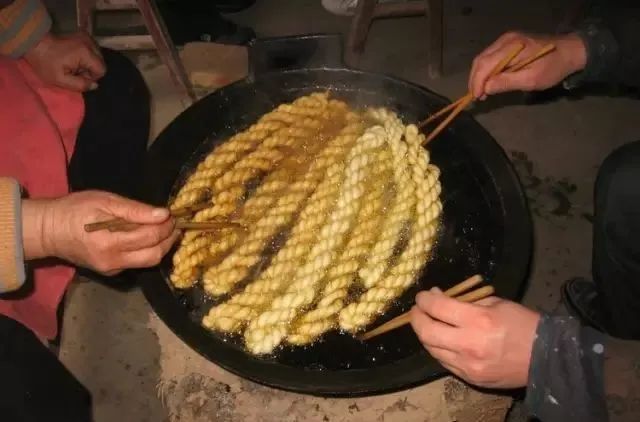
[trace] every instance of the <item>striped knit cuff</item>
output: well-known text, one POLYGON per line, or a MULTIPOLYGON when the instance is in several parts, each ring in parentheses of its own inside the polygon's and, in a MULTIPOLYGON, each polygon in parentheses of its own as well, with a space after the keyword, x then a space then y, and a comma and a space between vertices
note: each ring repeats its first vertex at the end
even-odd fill
POLYGON ((12 4, 4 8, 0 9, 0 55, 18 58, 22 56, 39 42, 45 34, 50 31, 52 23, 51 19, 44 5, 38 0, 15 0, 12 4))
POLYGON ((15 180, 7 178, 0 178, 0 293, 16 290, 22 286, 25 280, 24 255, 23 251, 22 238, 21 193, 19 185, 15 180))

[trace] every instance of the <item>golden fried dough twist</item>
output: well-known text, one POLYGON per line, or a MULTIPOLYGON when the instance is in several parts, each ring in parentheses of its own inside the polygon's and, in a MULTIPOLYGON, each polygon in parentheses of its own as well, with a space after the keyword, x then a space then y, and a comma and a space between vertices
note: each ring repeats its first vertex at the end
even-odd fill
MULTIPOLYGON (((213 182, 213 191, 218 193, 212 199, 213 205, 195 214, 193 221, 205 221, 228 217, 237 209, 246 192, 244 184, 262 172, 267 172, 279 163, 286 154, 278 149, 284 147, 311 150, 317 149, 317 135, 329 121, 333 122, 341 118, 347 108, 345 103, 337 101, 327 101, 327 94, 313 94, 296 100, 293 104, 281 105, 267 120, 281 118, 288 113, 299 117, 285 120, 292 122, 292 126, 278 129, 253 151, 235 163, 232 167, 213 182)), ((178 280, 182 286, 191 286, 195 280, 187 282, 184 278, 195 273, 194 268, 206 261, 211 261, 229 251, 235 244, 239 237, 237 232, 231 230, 225 238, 225 232, 220 233, 216 241, 212 244, 208 254, 204 250, 204 246, 197 250, 193 250, 194 258, 183 262, 182 267, 174 270, 172 279, 178 280)), ((274 198, 290 179, 292 170, 286 166, 270 174, 265 181, 267 185, 256 192, 256 199, 249 204, 251 212, 245 217, 251 217, 251 213, 261 215, 271 204, 274 198)), ((178 250, 190 243, 199 233, 194 231, 185 233, 178 250)), ((205 165, 211 164, 205 160, 205 165)), ((207 190, 212 187, 207 184, 207 190)))
MULTIPOLYGON (((242 156, 254 150, 266 138, 266 147, 270 149, 274 148, 281 137, 288 135, 294 136, 295 132, 287 134, 286 130, 289 126, 296 125, 309 128, 317 126, 318 117, 323 117, 325 111, 330 102, 326 93, 315 93, 308 96, 299 98, 291 104, 284 104, 262 117, 258 122, 242 132, 233 136, 228 140, 213 150, 197 168, 181 189, 171 205, 171 210, 192 205, 203 200, 218 177, 226 175, 229 167, 240 160, 242 156), (269 138, 275 131, 280 131, 280 136, 270 144, 269 138)), ((246 157, 254 161, 256 157, 246 157)), ((244 167, 249 169, 249 164, 244 167)))
POLYGON ((170 280, 175 287, 183 289, 193 286, 196 280, 196 268, 206 257, 206 250, 211 241, 210 237, 205 233, 200 233, 197 237, 187 244, 182 245, 173 256, 173 269, 170 275, 170 280), (191 259, 192 255, 196 258, 191 259))
POLYGON ((307 202, 291 232, 285 244, 272 259, 269 266, 252 282, 240 293, 236 294, 229 300, 211 309, 207 316, 203 320, 203 324, 208 327, 227 332, 236 332, 247 322, 258 315, 268 303, 288 285, 294 272, 303 262, 308 253, 320 227, 326 219, 327 212, 333 204, 338 193, 344 167, 344 162, 337 162, 329 167, 323 180, 307 202))
POLYGON ((276 121, 260 121, 241 133, 235 135, 225 142, 214 149, 197 167, 195 172, 191 174, 170 205, 171 210, 175 210, 201 202, 208 194, 212 183, 243 155, 253 150, 256 146, 273 132, 286 125, 282 122, 276 121))
POLYGON ((316 188, 327 168, 335 162, 343 159, 363 130, 363 124, 360 116, 351 112, 347 117, 347 125, 341 130, 340 134, 329 142, 321 151, 303 177, 291 184, 265 215, 256 222, 252 230, 240 245, 218 265, 212 267, 205 272, 203 279, 205 289, 208 293, 216 296, 227 293, 248 274, 250 268, 258 262, 268 242, 282 229, 290 224, 297 212, 316 188))

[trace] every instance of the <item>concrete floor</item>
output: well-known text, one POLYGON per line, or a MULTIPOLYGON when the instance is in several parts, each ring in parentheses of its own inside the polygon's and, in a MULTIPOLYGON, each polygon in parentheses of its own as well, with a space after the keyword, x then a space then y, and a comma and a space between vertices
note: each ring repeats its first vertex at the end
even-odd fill
MULTIPOLYGON (((158 320, 139 291, 119 292, 99 284, 81 280, 70 292, 65 317, 61 359, 94 394, 96 421, 163 421, 168 419, 186 421, 286 421, 303 420, 334 421, 377 420, 396 421, 449 420, 438 409, 439 399, 423 388, 374 399, 344 400, 324 400, 283 393, 240 380, 205 361, 183 344, 158 320)), ((577 100, 562 99, 548 104, 527 106, 517 94, 491 99, 474 110, 478 120, 512 156, 524 182, 538 178, 542 183, 528 190, 534 214, 535 232, 535 258, 525 304, 547 312, 561 311, 559 289, 562 282, 571 276, 588 275, 590 262, 592 187, 598 165, 613 148, 638 138, 637 119, 640 103, 629 99, 588 96, 577 100), (557 213, 558 204, 566 208, 557 213)), ((431 81, 426 74, 426 56, 422 46, 427 34, 423 18, 400 19, 376 22, 371 30, 362 67, 413 81, 453 99, 465 92, 467 74, 473 56, 502 32, 514 28, 543 32, 552 31, 568 1, 534 0, 507 2, 496 0, 454 0, 446 2, 446 77, 431 81)), ((325 13, 317 0, 259 0, 253 8, 233 17, 236 21, 252 25, 260 36, 321 32, 345 32, 350 21, 325 13)), ((154 133, 158 133, 183 107, 164 69, 154 58, 142 58, 141 66, 154 95, 154 133)), ((61 11, 58 23, 63 27, 73 21, 61 11)))

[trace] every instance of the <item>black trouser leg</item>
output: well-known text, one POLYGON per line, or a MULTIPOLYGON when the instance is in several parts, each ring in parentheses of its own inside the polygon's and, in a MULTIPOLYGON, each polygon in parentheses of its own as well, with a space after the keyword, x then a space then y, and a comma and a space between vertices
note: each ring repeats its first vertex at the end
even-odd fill
MULTIPOLYGON (((69 166, 69 182, 72 190, 76 191, 92 189, 108 191, 130 198, 138 198, 138 185, 142 179, 150 127, 150 94, 141 74, 132 62, 120 53, 102 48, 107 70, 105 75, 99 82, 99 89, 84 94, 85 106, 85 116, 78 134, 74 153, 69 166)), ((131 280, 123 272, 117 279, 106 277, 84 269, 79 269, 80 274, 87 276, 94 280, 105 282, 114 287, 129 288, 131 280)))
POLYGON ((92 420, 91 398, 90 394, 63 365, 36 337, 31 331, 14 320, 0 315, 0 420, 10 422, 33 422, 50 421, 83 422, 92 420))
POLYGON ((99 81, 99 89, 84 94, 85 106, 85 117, 79 131, 75 148, 69 167, 69 180, 73 191, 92 189, 106 190, 128 197, 137 197, 137 184, 142 178, 143 163, 148 143, 150 124, 150 94, 140 73, 133 63, 121 54, 107 49, 102 49, 107 69, 106 75, 99 81))
POLYGON ((607 157, 600 169, 595 189, 595 203, 593 269, 594 280, 602 296, 611 324, 612 334, 624 338, 640 339, 640 141, 623 146, 607 157))

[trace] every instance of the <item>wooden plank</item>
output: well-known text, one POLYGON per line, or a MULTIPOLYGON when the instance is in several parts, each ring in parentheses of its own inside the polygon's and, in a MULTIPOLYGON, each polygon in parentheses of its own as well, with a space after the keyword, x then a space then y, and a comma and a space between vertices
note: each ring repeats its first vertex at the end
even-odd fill
POLYGON ((95 37, 96 41, 100 46, 116 50, 156 50, 151 36, 149 35, 121 35, 117 36, 95 37))
POLYGON ((95 10, 102 11, 130 10, 137 10, 136 0, 95 0, 95 10))
POLYGON ((406 2, 380 3, 376 6, 374 14, 376 18, 400 17, 419 16, 426 14, 426 7, 423 0, 415 0, 406 2))

